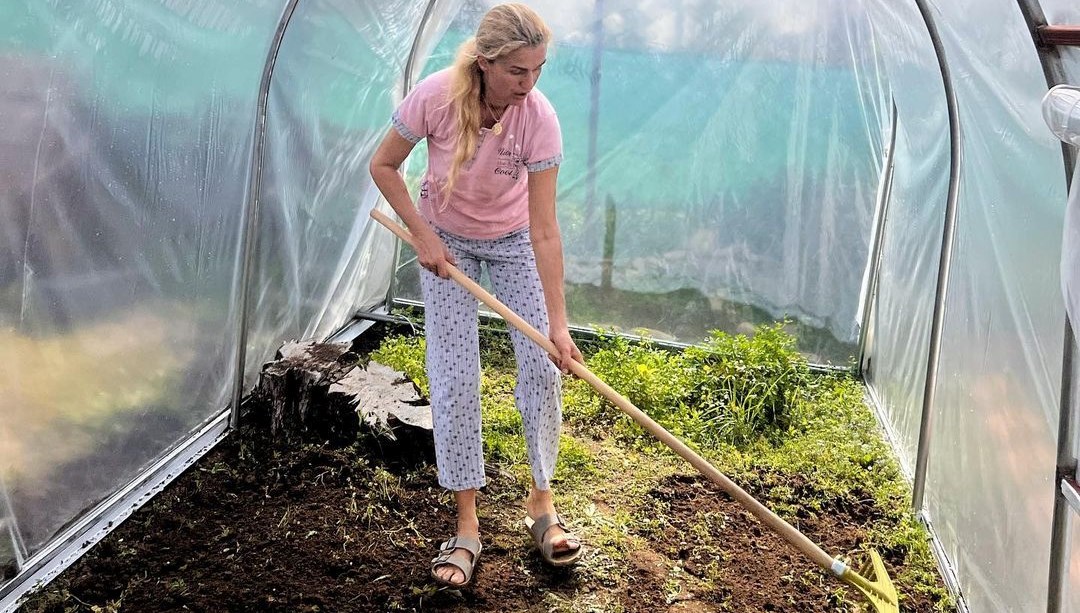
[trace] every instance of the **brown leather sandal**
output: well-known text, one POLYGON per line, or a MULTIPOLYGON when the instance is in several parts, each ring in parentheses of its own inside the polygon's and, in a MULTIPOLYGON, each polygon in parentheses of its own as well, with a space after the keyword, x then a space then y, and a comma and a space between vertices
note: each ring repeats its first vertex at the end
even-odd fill
POLYGON ((455 588, 462 588, 467 586, 471 581, 474 572, 477 566, 482 546, 478 539, 470 537, 454 537, 440 544, 440 552, 431 562, 431 577, 440 584, 455 588), (448 580, 438 576, 436 570, 445 566, 451 566, 460 570, 464 575, 464 581, 459 583, 448 580), (450 557, 459 548, 472 554, 472 560, 468 562, 450 557))
POLYGON ((545 515, 535 520, 529 517, 525 517, 525 524, 533 538, 543 559, 552 566, 561 567, 573 565, 579 560, 583 552, 581 541, 576 535, 568 530, 557 513, 545 515), (549 528, 556 525, 563 529, 567 543, 573 548, 561 551, 554 551, 554 537, 547 534, 549 528))

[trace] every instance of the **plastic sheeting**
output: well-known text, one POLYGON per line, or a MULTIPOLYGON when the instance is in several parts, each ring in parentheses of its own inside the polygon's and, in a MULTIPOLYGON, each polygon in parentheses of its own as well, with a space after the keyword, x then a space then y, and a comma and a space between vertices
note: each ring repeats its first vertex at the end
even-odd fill
MULTIPOLYGON (((270 358, 284 338, 325 338, 360 308, 374 307, 384 301, 393 266, 394 235, 369 221, 368 213, 380 197, 368 173, 369 160, 389 127, 388 119, 401 87, 406 62, 427 3, 410 0, 397 1, 313 0, 301 2, 289 25, 276 63, 268 110, 268 129, 260 199, 257 277, 253 282, 248 357, 257 363, 270 358)), ((446 19, 434 14, 431 28, 437 32, 446 19)), ((441 13, 454 9, 454 3, 443 3, 441 13)), ((248 369, 249 385, 257 371, 248 369)))
MULTIPOLYGON (((1047 23, 1053 25, 1065 25, 1080 26, 1080 5, 1074 0, 1041 0, 1040 4, 1043 8, 1047 23)), ((1067 83, 1080 86, 1080 48, 1072 47, 1059 47, 1058 51, 1065 69, 1067 83)))
MULTIPOLYGON (((1015 3, 978 4, 987 17, 971 21, 972 1, 935 9, 958 99, 963 147, 959 218, 944 327, 926 495, 928 509, 972 610, 1040 611, 1045 610, 1063 316, 1055 296, 1059 230, 1064 193, 1059 150, 1041 122, 1037 105, 1045 86, 1037 56, 1015 3), (990 50, 985 40, 1002 41, 990 50)), ((949 156, 948 126, 938 67, 918 12, 883 3, 871 6, 872 21, 891 48, 886 57, 889 79, 901 115, 894 182, 886 228, 879 290, 873 320, 867 381, 885 408, 902 459, 910 469, 914 465, 947 188, 949 156)))
POLYGON ((1080 613, 1080 547, 1076 547, 1080 540, 1080 523, 1073 521, 1069 534, 1068 540, 1071 545, 1071 554, 1068 565, 1066 579, 1067 584, 1066 593, 1063 604, 1063 610, 1067 613, 1080 613))
MULTIPOLYGON (((533 2, 555 31, 556 45, 538 85, 559 111, 566 157, 560 169, 558 210, 565 245, 568 312, 574 323, 647 330, 656 338, 698 342, 710 328, 745 333, 753 325, 792 316, 801 349, 819 361, 845 363, 855 354, 856 315, 880 168, 882 124, 888 113, 865 9, 843 0, 769 2, 637 2, 609 0, 598 4, 561 2, 533 2), (605 238, 613 242, 611 269, 605 276, 605 238)), ((448 65, 459 42, 471 33, 492 1, 468 3, 430 59, 427 73, 448 65)), ((418 299, 415 268, 403 272, 400 296, 418 299)))
POLYGON ((116 3, 47 1, 5 2, 0 7, 0 112, 5 120, 0 142, 0 298, 0 395, 5 401, 0 433, 0 474, 9 489, 16 522, 30 554, 37 550, 61 527, 138 474, 142 468, 223 407, 231 385, 235 342, 234 280, 239 258, 238 237, 246 197, 257 92, 265 55, 285 1, 253 0, 224 4, 214 1, 116 3))
POLYGON ((1055 466, 1055 446, 1062 361, 1064 316, 1059 289, 1060 236, 1066 196, 1060 146, 1041 120, 1040 104, 1046 85, 1036 52, 1016 3, 1007 0, 934 3, 959 104, 963 151, 959 213, 946 310, 926 493, 926 507, 957 570, 971 610, 1045 611, 1055 466))
MULTIPOLYGON (((5 127, 0 141, 0 337, 0 393, 6 404, 0 431, 0 486, 10 497, 10 512, 0 503, 0 528, 15 528, 0 547, 0 563, 38 551, 59 530, 125 484, 228 404, 234 381, 242 261, 241 236, 247 218, 260 79, 286 0, 108 2, 49 1, 5 3, 0 9, 0 111, 5 127)), ((381 302, 390 280, 392 243, 389 233, 368 231, 367 212, 377 199, 366 169, 388 115, 426 4, 311 0, 295 13, 277 63, 269 104, 255 253, 247 366, 248 382, 284 339, 324 337, 358 310, 381 302)))
MULTIPOLYGON (((899 110, 893 181, 869 340, 868 380, 882 402, 905 464, 913 464, 948 173, 947 119, 936 59, 914 3, 830 0, 747 1, 533 2, 554 27, 559 42, 540 85, 560 111, 567 153, 559 184, 571 315, 576 322, 650 329, 658 338, 697 341, 708 327, 734 331, 789 315, 803 350, 821 361, 844 362, 852 355, 891 94, 899 110)), ((0 356, 0 398, 0 527, 17 527, 10 545, 0 532, 0 561, 40 550, 53 534, 120 487, 226 405, 234 381, 242 233, 247 212, 258 88, 270 42, 287 0, 22 0, 0 3, 0 356)), ((959 99, 964 151, 959 223, 946 318, 927 495, 928 508, 973 610, 1044 610, 1062 329, 1058 250, 1065 201, 1059 147, 1038 116, 1045 82, 1018 7, 1009 0, 935 4, 959 99)), ((390 278, 392 240, 365 217, 376 198, 365 167, 388 122, 425 2, 302 0, 284 39, 269 98, 247 354, 248 378, 286 337, 324 337, 354 310, 378 303, 390 278)), ((418 71, 441 69, 491 1, 441 2, 421 36, 418 71)), ((1049 23, 1080 23, 1080 9, 1073 0, 1043 1, 1049 23)), ((1080 82, 1080 51, 1061 51, 1069 78, 1080 82)), ((405 269, 402 296, 416 295, 405 269)))
MULTIPOLYGON (((1068 281, 1077 278, 1076 273, 1070 273, 1070 269, 1075 270, 1078 257, 1077 248, 1080 244, 1080 222, 1077 218, 1078 199, 1080 190, 1077 186, 1080 176, 1074 171, 1069 206, 1066 213, 1062 261, 1062 278, 1066 299, 1066 305, 1075 330, 1078 315, 1077 308, 1080 304, 1080 298, 1069 296, 1068 281)), ((1076 513, 1069 513, 1072 524, 1071 551, 1066 610, 1080 613, 1080 541, 1076 536, 1078 525, 1076 513)), ((1080 5, 1072 0, 1040 0, 1047 22, 1056 25, 1080 25, 1080 5)), ((1073 47, 1058 47, 1058 53, 1064 69, 1066 82, 1080 87, 1080 49, 1073 47)), ((1076 389, 1080 380, 1080 372, 1073 375, 1073 385, 1076 389)), ((1080 352, 1080 348, 1074 348, 1074 364, 1080 352)), ((1074 443, 1074 456, 1080 454, 1074 443)), ((1070 404, 1074 408, 1078 406, 1075 400, 1070 404)))
MULTIPOLYGON (((1066 79, 1069 84, 1080 85, 1080 49, 1075 48, 1063 49, 1060 54, 1062 58, 1063 65, 1065 69, 1066 79)), ((1075 21, 1080 24, 1080 17, 1075 21)))
MULTIPOLYGON (((1064 142, 1076 147, 1080 147, 1080 86, 1058 85, 1051 89, 1043 99, 1042 110, 1044 119, 1052 134, 1064 142)), ((1066 282, 1072 278, 1066 275, 1064 279, 1066 282)))
MULTIPOLYGON (((1080 165, 1072 173, 1071 189, 1065 215, 1061 262, 1062 288, 1067 312, 1075 330, 1076 322, 1080 320, 1080 290, 1077 286, 1077 281, 1080 277, 1080 165)), ((1048 127, 1061 141, 1080 145, 1080 88, 1062 85, 1052 89, 1043 100, 1043 115, 1048 127)), ((1072 545, 1069 566, 1070 579, 1068 597, 1069 611, 1080 611, 1080 548, 1074 535, 1070 540, 1072 545)), ((1080 348, 1074 344, 1073 396, 1069 406, 1076 407, 1080 398, 1080 361, 1075 360, 1080 348)), ((1078 523, 1074 509, 1068 516, 1073 525, 1072 534, 1077 530, 1078 523)), ((1071 441, 1074 458, 1077 454, 1077 440, 1071 441)))
POLYGON ((926 25, 914 3, 873 2, 867 4, 877 41, 888 41, 888 53, 883 54, 891 91, 897 108, 897 134, 894 149, 892 185, 886 207, 876 299, 873 303, 863 376, 880 404, 888 408, 887 417, 896 451, 909 474, 914 470, 921 417, 922 400, 948 187, 950 151, 947 106, 939 65, 926 25))

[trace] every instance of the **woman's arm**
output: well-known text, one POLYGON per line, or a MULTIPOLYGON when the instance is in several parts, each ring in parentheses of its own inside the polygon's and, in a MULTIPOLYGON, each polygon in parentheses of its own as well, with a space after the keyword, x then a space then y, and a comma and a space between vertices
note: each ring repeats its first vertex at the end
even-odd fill
POLYGON ((569 360, 583 361, 581 354, 569 334, 564 292, 563 248, 556 213, 555 201, 558 167, 528 174, 528 192, 531 241, 536 258, 538 272, 543 289, 549 322, 549 336, 559 351, 560 357, 553 360, 564 373, 569 372, 569 360))
POLYGON ((454 263, 453 255, 414 206, 404 181, 399 172, 399 168, 413 148, 413 143, 401 136, 395 129, 391 128, 374 155, 369 166, 370 173, 376 185, 395 212, 407 226, 414 238, 419 264, 425 268, 443 278, 449 278, 449 273, 445 263, 454 263))

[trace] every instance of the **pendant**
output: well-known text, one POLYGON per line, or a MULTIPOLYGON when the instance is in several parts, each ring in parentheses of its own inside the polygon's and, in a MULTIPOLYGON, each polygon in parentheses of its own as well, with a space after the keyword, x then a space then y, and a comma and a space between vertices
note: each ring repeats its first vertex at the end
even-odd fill
POLYGON ((501 122, 497 122, 491 127, 491 132, 497 136, 501 135, 503 128, 501 122))

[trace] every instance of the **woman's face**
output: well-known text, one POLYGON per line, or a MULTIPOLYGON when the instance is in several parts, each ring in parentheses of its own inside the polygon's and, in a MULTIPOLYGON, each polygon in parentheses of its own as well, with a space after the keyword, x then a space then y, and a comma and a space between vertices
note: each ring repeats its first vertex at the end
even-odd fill
POLYGON ((546 45, 523 47, 490 61, 482 57, 477 59, 484 76, 487 102, 494 107, 520 104, 535 85, 540 76, 542 67, 546 61, 546 45))

